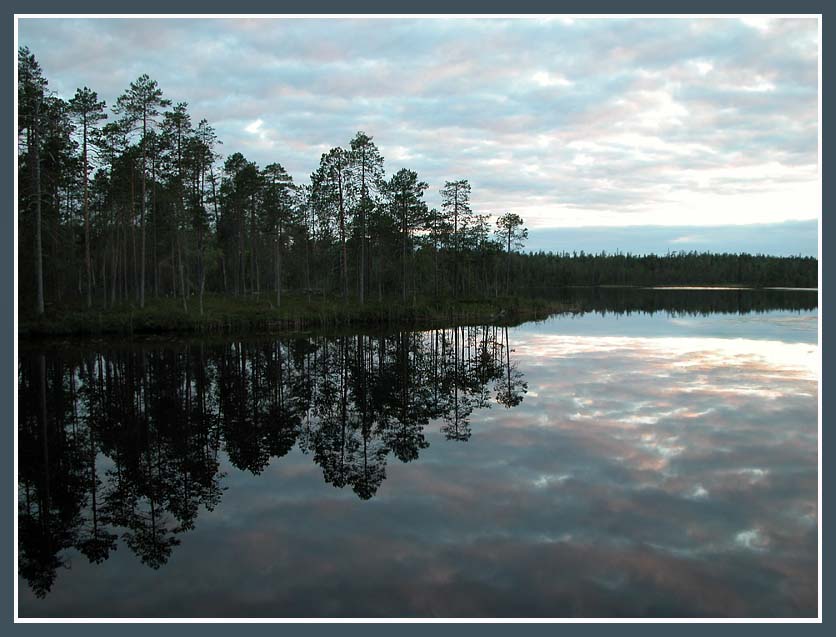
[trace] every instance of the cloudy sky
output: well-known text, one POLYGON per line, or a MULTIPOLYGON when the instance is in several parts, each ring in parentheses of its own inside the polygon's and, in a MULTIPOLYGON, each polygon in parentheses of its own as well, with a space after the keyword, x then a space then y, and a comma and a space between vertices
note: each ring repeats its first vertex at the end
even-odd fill
POLYGON ((510 209, 522 215, 531 229, 531 248, 650 251, 689 249, 742 250, 783 254, 817 254, 818 180, 818 24, 816 19, 556 19, 236 19, 20 19, 18 44, 29 46, 42 66, 53 91, 68 98, 78 86, 88 85, 111 104, 139 74, 148 73, 172 100, 188 102, 195 122, 204 117, 218 129, 224 154, 239 151, 262 166, 277 160, 303 183, 329 148, 347 144, 357 129, 372 135, 383 153, 389 174, 404 166, 415 170, 429 183, 428 203, 439 205, 438 190, 447 179, 469 178, 475 211, 497 214, 510 209))

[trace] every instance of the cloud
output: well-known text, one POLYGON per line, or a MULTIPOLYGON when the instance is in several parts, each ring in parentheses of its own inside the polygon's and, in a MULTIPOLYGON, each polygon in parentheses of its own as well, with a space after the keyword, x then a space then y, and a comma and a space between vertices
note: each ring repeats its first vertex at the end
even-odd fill
POLYGON ((245 131, 252 134, 258 134, 264 122, 260 118, 248 124, 244 129, 245 131))
POLYGON ((532 77, 533 81, 540 86, 572 86, 573 82, 560 75, 553 74, 546 71, 536 71, 532 77))
POLYGON ((78 86, 89 85, 111 104, 136 76, 147 71, 171 99, 188 101, 195 119, 206 118, 217 128, 225 152, 241 151, 262 165, 279 160, 299 182, 313 171, 324 148, 347 144, 357 129, 372 134, 390 164, 405 162, 430 184, 428 203, 439 205, 439 189, 447 179, 469 178, 473 186, 473 206, 481 212, 519 211, 532 228, 579 225, 694 225, 815 219, 818 213, 818 27, 816 19, 502 19, 490 20, 350 19, 20 19, 19 42, 32 48, 55 92, 69 97, 78 86))
POLYGON ((679 236, 672 239, 670 241, 671 244, 684 244, 705 243, 705 239, 698 235, 687 235, 685 236, 679 236))

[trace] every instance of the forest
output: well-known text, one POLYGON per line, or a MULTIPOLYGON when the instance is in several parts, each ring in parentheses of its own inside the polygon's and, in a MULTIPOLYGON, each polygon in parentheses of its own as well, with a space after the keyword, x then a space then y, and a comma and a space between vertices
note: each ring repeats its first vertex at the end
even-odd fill
POLYGON ((568 286, 638 285, 715 285, 817 287, 818 264, 816 258, 686 252, 652 255, 523 252, 528 233, 524 220, 512 211, 478 211, 471 204, 471 185, 466 177, 454 176, 439 187, 441 208, 429 208, 424 198, 430 186, 406 166, 387 174, 382 155, 372 136, 360 131, 344 145, 322 154, 318 168, 304 180, 295 180, 278 160, 261 167, 237 151, 221 156, 221 142, 208 120, 193 121, 187 103, 168 100, 155 80, 142 74, 109 106, 85 85, 67 100, 53 93, 33 53, 23 46, 18 50, 18 298, 21 317, 56 322, 67 310, 98 313, 159 307, 202 318, 212 303, 256 304, 271 311, 299 302, 309 308, 327 304, 373 308, 453 305, 479 299, 536 299, 568 286))

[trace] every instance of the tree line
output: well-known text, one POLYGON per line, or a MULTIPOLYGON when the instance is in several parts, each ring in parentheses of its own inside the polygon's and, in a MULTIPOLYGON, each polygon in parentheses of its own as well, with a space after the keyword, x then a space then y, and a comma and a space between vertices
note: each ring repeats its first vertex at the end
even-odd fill
POLYGON ((802 313, 814 310, 818 307, 817 291, 805 291, 774 289, 761 290, 733 288, 692 288, 640 287, 564 287, 551 293, 553 299, 575 312, 626 315, 637 313, 648 314, 661 313, 670 316, 707 316, 715 314, 743 314, 773 312, 777 310, 802 313))
POLYGON ((514 254, 516 276, 515 287, 531 291, 566 286, 628 285, 641 286, 674 286, 679 285, 702 286, 730 285, 760 287, 793 287, 816 288, 818 280, 818 261, 815 257, 755 255, 744 253, 717 253, 689 251, 672 252, 662 255, 633 255, 628 253, 592 254, 580 252, 558 254, 539 252, 523 255, 514 254))
POLYGON ((385 478, 388 459, 410 462, 429 446, 424 430, 433 422, 446 440, 464 442, 470 438, 473 410, 502 406, 511 408, 521 404, 528 387, 513 358, 507 328, 487 326, 369 336, 315 337, 212 345, 200 342, 165 348, 143 345, 86 352, 24 352, 18 372, 20 470, 18 496, 21 574, 39 597, 48 594, 66 551, 74 548, 95 564, 108 558, 120 539, 150 568, 164 565, 184 533, 194 527, 201 508, 211 510, 223 497, 221 452, 235 468, 257 475, 296 446, 321 468, 323 479, 337 488, 351 488, 362 500, 373 497, 385 478))
POLYGON ((315 171, 303 182, 297 182, 278 161, 261 166, 236 151, 222 158, 217 133, 205 118, 195 123, 186 102, 173 103, 147 74, 138 77, 110 107, 91 88, 81 87, 68 101, 52 93, 36 57, 24 46, 18 51, 19 286, 22 311, 39 314, 69 306, 108 308, 123 304, 145 308, 148 298, 175 297, 187 313, 192 306, 202 315, 206 292, 234 297, 262 298, 280 307, 288 293, 308 299, 336 297, 354 303, 476 297, 537 293, 543 289, 569 285, 703 283, 815 286, 817 263, 811 258, 697 254, 654 256, 520 253, 528 234, 521 216, 505 211, 493 225, 489 214, 472 210, 470 182, 463 178, 449 180, 439 189, 441 208, 430 208, 424 198, 429 186, 413 169, 401 168, 389 175, 373 137, 360 130, 346 145, 324 152, 315 171))

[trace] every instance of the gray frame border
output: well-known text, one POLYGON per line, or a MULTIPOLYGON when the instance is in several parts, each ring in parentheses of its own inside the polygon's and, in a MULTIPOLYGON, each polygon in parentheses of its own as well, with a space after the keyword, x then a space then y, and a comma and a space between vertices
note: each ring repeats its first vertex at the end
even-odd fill
MULTIPOLYGON (((359 0, 348 4, 334 0, 310 0, 303 5, 253 0, 203 0, 199 2, 180 0, 130 0, 117 3, 106 0, 75 0, 72 4, 58 0, 13 0, 5 5, 2 30, 9 49, 14 49, 14 15, 42 13, 351 13, 699 13, 805 13, 822 15, 822 121, 833 90, 831 66, 824 63, 834 58, 824 41, 834 42, 832 23, 825 19, 826 0, 678 0, 634 0, 630 3, 618 0, 519 0, 511 5, 497 0, 427 0, 404 7, 382 0, 359 0)), ((0 353, 4 362, 0 370, 0 405, 6 425, 0 434, 0 466, 2 470, 0 545, 0 611, 3 629, 38 635, 57 630, 68 631, 71 636, 92 633, 104 634, 113 628, 111 624, 13 624, 14 610, 13 532, 14 452, 13 372, 14 344, 14 219, 13 160, 9 150, 14 144, 11 128, 14 111, 14 96, 1 102, 4 129, 1 136, 8 150, 0 158, 2 189, 8 212, 0 217, 0 290, 5 301, 0 312, 0 353)), ((592 635, 621 629, 632 635, 667 632, 669 624, 651 624, 559 624, 513 624, 513 630, 533 635, 562 630, 592 635)), ((673 629, 684 635, 721 631, 765 636, 791 631, 822 633, 823 624, 730 624, 679 624, 673 629)), ((336 632, 360 637, 392 631, 392 624, 246 624, 253 631, 277 630, 303 636, 336 632)), ((494 624, 399 624, 395 630, 405 637, 409 637, 423 630, 478 634, 482 637, 505 634, 509 627, 494 624)), ((228 629, 221 623, 139 625, 123 624, 118 629, 127 634, 161 630, 199 635, 220 635, 228 629)), ((835 268, 824 259, 824 248, 835 236, 834 226, 824 223, 824 207, 822 203, 820 269, 822 332, 834 322, 829 315, 830 304, 825 300, 824 280, 833 281, 827 274, 835 268)), ((822 619, 831 619, 835 606, 832 592, 834 565, 833 553, 822 549, 822 619)), ((832 400, 826 379, 831 376, 836 358, 821 338, 822 366, 821 390, 823 430, 832 400)), ((832 516, 834 469, 822 461, 822 540, 832 516)), ((824 173, 826 140, 833 140, 833 128, 824 129, 820 121, 822 136, 822 202, 832 187, 824 173)), ((0 71, 5 94, 13 89, 13 61, 8 60, 0 71)), ((834 457, 834 438, 822 434, 822 456, 834 457)))

